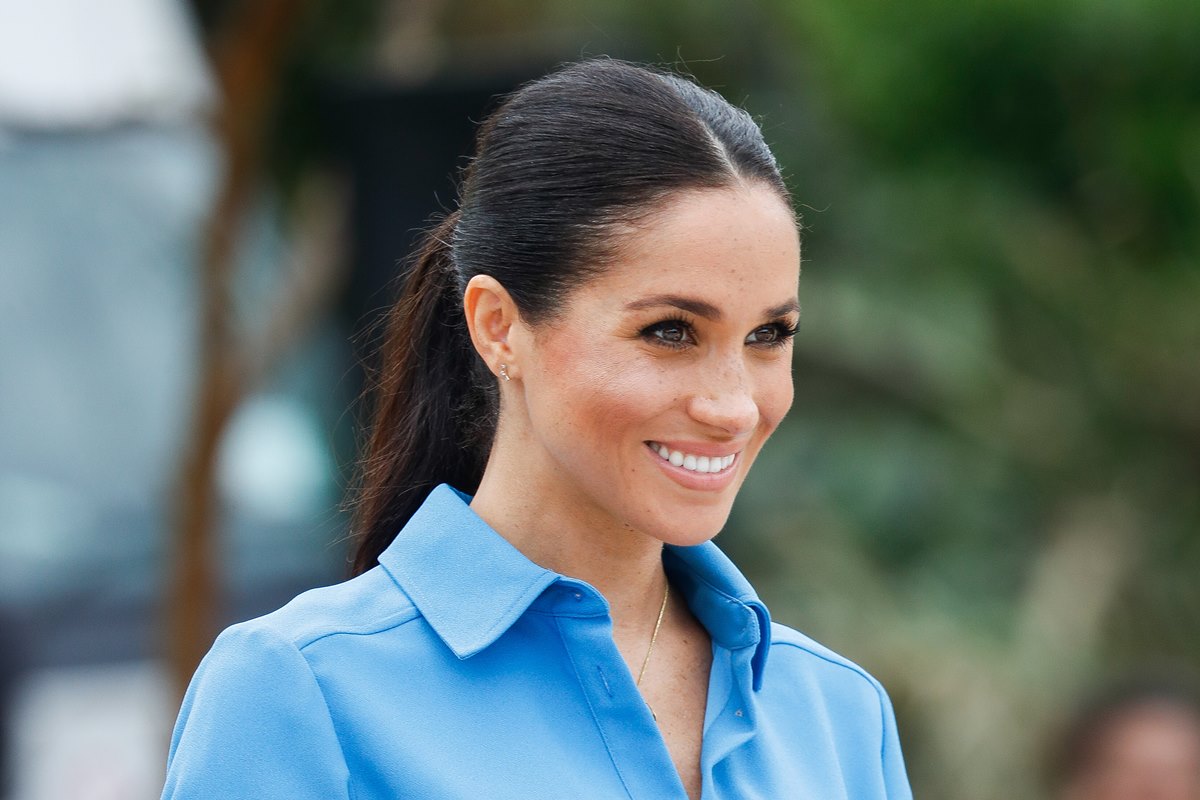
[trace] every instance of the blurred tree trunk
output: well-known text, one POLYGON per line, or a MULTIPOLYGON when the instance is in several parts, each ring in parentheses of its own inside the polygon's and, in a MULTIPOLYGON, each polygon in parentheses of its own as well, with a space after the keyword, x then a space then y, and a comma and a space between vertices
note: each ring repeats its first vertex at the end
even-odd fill
POLYGON ((247 373, 246 349, 240 341, 232 317, 231 290, 236 240, 254 189, 260 181, 264 138, 278 87, 282 61, 306 5, 305 0, 259 0, 235 5, 216 32, 210 52, 221 94, 213 126, 222 153, 224 171, 204 235, 200 269, 199 363, 190 436, 180 464, 174 523, 174 564, 168 604, 171 671, 181 693, 215 634, 218 581, 213 554, 217 507, 214 484, 215 460, 223 429, 254 378, 247 373))

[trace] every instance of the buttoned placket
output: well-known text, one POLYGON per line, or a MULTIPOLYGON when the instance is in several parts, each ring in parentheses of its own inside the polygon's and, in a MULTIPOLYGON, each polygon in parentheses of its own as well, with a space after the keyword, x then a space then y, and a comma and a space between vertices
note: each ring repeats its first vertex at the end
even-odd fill
POLYGON ((735 800, 721 795, 713 774, 722 761, 731 757, 754 736, 757 714, 756 693, 753 687, 753 673, 751 664, 754 653, 753 645, 730 650, 714 643, 701 761, 703 788, 702 800, 735 800))
MULTIPOLYGON (((553 616, 566 653, 617 774, 631 800, 686 800, 686 793, 657 724, 613 640, 612 621, 606 601, 588 584, 561 577, 552 590, 555 599, 541 607, 553 616)), ((714 643, 703 732, 701 767, 704 782, 702 800, 718 800, 711 777, 714 767, 752 737, 755 719, 751 661, 755 649, 751 646, 728 650, 714 643)))
POLYGON ((608 604, 596 590, 584 583, 563 577, 558 583, 562 590, 552 608, 564 648, 615 769, 631 800, 687 800, 687 795, 658 727, 613 639, 613 629, 608 604))

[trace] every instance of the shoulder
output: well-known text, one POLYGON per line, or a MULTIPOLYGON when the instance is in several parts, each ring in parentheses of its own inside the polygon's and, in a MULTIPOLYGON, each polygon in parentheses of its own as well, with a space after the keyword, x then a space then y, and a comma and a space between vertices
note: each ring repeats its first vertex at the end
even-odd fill
POLYGON ((878 687, 878 681, 864 669, 855 663, 802 633, 778 622, 771 622, 771 659, 779 657, 800 659, 815 668, 826 669, 853 680, 861 680, 878 687))
POLYGON ((318 643, 336 641, 346 636, 359 640, 372 638, 368 634, 399 628, 416 616, 409 601, 380 569, 345 583, 307 592, 273 613, 235 625, 223 631, 198 667, 182 703, 170 745, 164 798, 194 800, 212 797, 244 797, 335 798, 348 796, 349 768, 321 669, 330 662, 346 664, 343 647, 323 658, 313 656, 318 643))
POLYGON ((823 694, 836 696, 856 705, 866 705, 881 709, 889 708, 890 704, 883 686, 867 670, 802 633, 779 623, 771 622, 771 646, 767 669, 768 681, 782 673, 786 682, 798 681, 818 684, 823 694))
POLYGON ((391 630, 420 617, 413 604, 381 567, 375 568, 345 582, 304 592, 276 611, 232 626, 224 631, 218 639, 218 644, 231 640, 254 640, 288 646, 303 651, 327 638, 345 635, 366 636, 391 630))
POLYGON ((220 731, 275 724, 281 726, 280 734, 303 719, 307 730, 330 725, 321 680, 323 673, 356 662, 357 650, 339 645, 373 638, 372 634, 394 630, 419 617, 411 602, 383 570, 377 568, 344 583, 307 591, 272 613, 231 626, 220 634, 196 671, 185 696, 172 745, 172 754, 188 730, 193 741, 205 731, 220 731), (335 647, 323 648, 322 643, 335 643, 335 647))
POLYGON ((884 797, 911 800, 912 794, 906 777, 894 712, 889 698, 881 683, 860 666, 801 633, 785 626, 772 622, 772 640, 763 689, 770 688, 772 706, 787 711, 780 725, 794 735, 797 731, 794 725, 804 725, 801 735, 811 738, 816 730, 846 758, 838 762, 859 767, 853 772, 857 787, 848 795, 858 797, 884 797), (879 761, 874 761, 873 753, 878 753, 879 761))

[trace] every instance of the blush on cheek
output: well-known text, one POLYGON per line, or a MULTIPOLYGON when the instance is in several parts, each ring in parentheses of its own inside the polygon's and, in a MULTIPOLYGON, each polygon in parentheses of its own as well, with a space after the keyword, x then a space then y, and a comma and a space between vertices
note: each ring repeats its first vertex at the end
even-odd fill
POLYGON ((769 432, 773 432, 791 408, 794 400, 794 385, 790 369, 789 369, 785 378, 781 378, 776 389, 772 394, 772 401, 766 404, 762 411, 764 417, 769 427, 769 432))
POLYGON ((627 359, 620 358, 614 348, 601 346, 591 337, 561 331, 557 336, 547 335, 542 343, 535 385, 527 386, 536 396, 534 403, 541 408, 533 413, 570 438, 569 447, 577 457, 593 459, 605 458, 604 449, 610 448, 623 438, 625 428, 635 423, 644 410, 645 383, 632 374, 627 359))

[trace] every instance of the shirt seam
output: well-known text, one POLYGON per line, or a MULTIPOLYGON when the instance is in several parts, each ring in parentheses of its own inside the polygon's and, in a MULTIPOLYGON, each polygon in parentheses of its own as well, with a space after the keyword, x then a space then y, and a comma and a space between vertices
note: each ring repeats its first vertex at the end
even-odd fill
POLYGON ((881 765, 887 765, 887 746, 888 742, 887 727, 888 714, 884 704, 884 698, 880 687, 876 687, 877 700, 879 704, 880 718, 880 734, 881 738, 880 749, 880 761, 881 765))
POLYGON ((827 656, 799 643, 772 639, 772 646, 790 646, 832 665, 840 667, 850 672, 865 681, 874 691, 879 710, 880 720, 880 734, 881 740, 879 750, 880 764, 886 763, 888 739, 887 733, 888 719, 885 697, 885 691, 880 683, 864 669, 855 664, 827 656))
POLYGON ((324 689, 311 664, 304 655, 302 649, 292 644, 317 688, 330 723, 330 727, 334 734, 343 763, 346 768, 346 781, 347 795, 350 800, 354 800, 357 795, 353 785, 353 773, 346 755, 346 751, 344 746, 324 689))
POLYGON ((771 647, 780 646, 793 647, 816 658, 849 671, 866 681, 878 694, 879 684, 867 671, 855 664, 836 658, 832 658, 800 643, 772 639, 771 647))
POLYGON ((293 640, 293 645, 302 653, 310 647, 327 638, 340 635, 367 636, 382 633, 396 629, 423 616, 416 608, 410 608, 392 615, 371 626, 365 626, 361 628, 340 628, 311 634, 306 637, 299 637, 293 640))
POLYGON ((887 741, 887 715, 885 705, 885 691, 880 683, 864 669, 855 664, 827 656, 799 643, 786 641, 779 641, 772 639, 772 646, 790 646, 832 665, 840 667, 850 672, 865 681, 874 690, 879 707, 881 723, 881 733, 880 756, 882 761, 886 751, 887 741))

